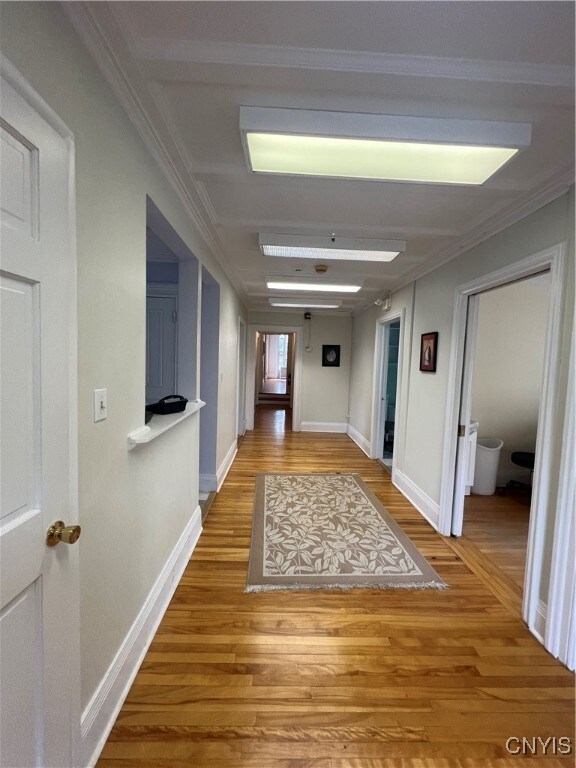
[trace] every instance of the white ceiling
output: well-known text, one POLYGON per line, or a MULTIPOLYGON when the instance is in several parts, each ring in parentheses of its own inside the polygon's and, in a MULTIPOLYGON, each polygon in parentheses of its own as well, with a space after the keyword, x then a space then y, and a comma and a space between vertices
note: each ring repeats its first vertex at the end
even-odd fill
POLYGON ((272 232, 407 240, 407 251, 388 264, 328 262, 328 278, 353 277, 364 281, 362 292, 344 300, 343 312, 358 311, 562 193, 574 178, 574 2, 358 2, 262 2, 146 2, 67 4, 69 14, 156 156, 169 169, 208 243, 250 309, 268 308, 267 275, 313 275, 314 262, 263 257, 257 246, 258 232, 272 232), (253 175, 246 166, 238 126, 240 105, 527 122, 532 123, 532 143, 481 188, 253 175))

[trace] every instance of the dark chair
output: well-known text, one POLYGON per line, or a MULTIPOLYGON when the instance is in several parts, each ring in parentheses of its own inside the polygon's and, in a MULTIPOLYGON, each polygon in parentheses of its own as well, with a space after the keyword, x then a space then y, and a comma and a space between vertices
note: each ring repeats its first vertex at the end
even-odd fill
POLYGON ((524 452, 520 451, 511 453, 511 459, 512 463, 520 467, 530 470, 530 483, 525 483, 512 480, 507 483, 506 489, 526 490, 531 492, 532 488, 532 475, 534 467, 535 454, 531 452, 524 452))

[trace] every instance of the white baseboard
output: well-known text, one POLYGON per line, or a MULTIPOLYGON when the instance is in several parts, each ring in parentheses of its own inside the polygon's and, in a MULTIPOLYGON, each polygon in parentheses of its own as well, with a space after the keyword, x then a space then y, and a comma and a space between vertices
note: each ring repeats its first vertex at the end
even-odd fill
POLYGON ((216 483, 216 491, 219 491, 225 479, 237 453, 237 441, 235 438, 217 472, 216 483))
POLYGON ((532 632, 543 645, 545 641, 547 615, 547 605, 542 600, 538 600, 535 617, 534 626, 531 630, 532 632))
POLYGON ((111 664, 82 714, 81 723, 81 765, 90 768, 95 765, 142 661, 196 545, 202 530, 200 507, 198 505, 169 557, 111 664))
POLYGON ((348 435, 361 449, 369 458, 374 458, 371 454, 371 444, 360 432, 350 425, 348 423, 346 431, 348 435))
POLYGON ((439 504, 432 499, 401 471, 394 469, 392 473, 392 482, 410 502, 425 518, 438 531, 439 519, 439 504))
POLYGON ((199 492, 209 493, 217 490, 217 476, 213 474, 199 474, 199 492))
POLYGON ((311 432, 341 433, 346 433, 348 424, 344 423, 322 422, 302 421, 300 425, 300 431, 311 432))

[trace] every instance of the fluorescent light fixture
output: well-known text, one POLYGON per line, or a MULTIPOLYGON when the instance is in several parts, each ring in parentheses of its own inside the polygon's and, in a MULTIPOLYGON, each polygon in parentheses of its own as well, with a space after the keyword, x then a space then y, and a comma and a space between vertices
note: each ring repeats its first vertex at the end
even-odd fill
POLYGON ((401 252, 406 249, 406 242, 398 240, 382 240, 338 238, 314 236, 271 234, 259 234, 259 245, 264 255, 277 257, 376 262, 390 262, 401 252))
POLYGON ((323 283, 319 281, 291 281, 279 279, 277 280, 267 280, 267 288, 273 290, 300 291, 322 292, 345 293, 355 293, 359 291, 362 286, 357 284, 351 285, 345 284, 323 283))
POLYGON ((393 116, 369 114, 252 107, 240 107, 240 129, 249 167, 253 172, 372 180, 474 185, 482 184, 524 147, 531 143, 531 125, 523 123, 504 123, 473 120, 393 116))
POLYGON ((335 300, 310 299, 308 300, 304 299, 284 298, 269 298, 269 304, 274 307, 294 308, 315 309, 335 309, 342 306, 342 301, 337 299, 335 300))

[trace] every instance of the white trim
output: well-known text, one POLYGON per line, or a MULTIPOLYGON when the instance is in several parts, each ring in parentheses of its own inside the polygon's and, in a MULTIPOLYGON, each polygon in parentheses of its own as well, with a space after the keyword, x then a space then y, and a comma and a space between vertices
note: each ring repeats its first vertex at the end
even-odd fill
POLYGON ((90 701, 82 714, 81 723, 82 745, 82 766, 94 766, 132 684, 141 663, 196 545, 202 530, 200 506, 195 510, 164 566, 110 666, 102 679, 90 701))
POLYGON ((392 483, 424 517, 433 527, 434 529, 438 530, 439 509, 439 505, 402 472, 396 468, 392 472, 392 483))
POLYGON ((216 63, 235 67, 240 66, 306 69, 387 75, 453 79, 470 81, 529 84, 571 88, 573 83, 573 72, 570 66, 543 63, 479 61, 462 58, 410 55, 405 54, 291 47, 285 46, 216 41, 167 40, 163 38, 142 38, 134 41, 134 52, 137 58, 148 61, 178 61, 202 63, 216 63))
POLYGON ((357 430, 348 423, 346 430, 346 432, 348 435, 368 457, 372 459, 373 457, 371 454, 371 442, 365 437, 357 430))
POLYGON ((13 64, 10 60, 3 56, 0 60, 0 75, 31 107, 52 128, 64 139, 70 139, 74 140, 74 135, 65 123, 38 93, 34 90, 30 84, 13 64))
POLYGON ((301 430, 301 385, 303 341, 303 326, 293 326, 252 323, 247 326, 247 353, 246 376, 246 429, 253 430, 254 426, 256 381, 256 332, 265 334, 290 333, 295 333, 295 347, 292 389, 292 431, 297 432, 301 430))
POLYGON ((576 667, 576 525, 574 514, 576 507, 576 477, 574 471, 576 464, 576 414, 575 391, 575 340, 573 328, 569 368, 567 395, 567 404, 565 417, 559 485, 557 498, 548 600, 548 614, 545 631, 545 647, 573 671, 576 667))
POLYGON ((550 268, 550 306, 547 327, 539 412, 538 419, 531 509, 529 527, 524 591, 523 618, 531 629, 534 625, 542 580, 544 548, 551 491, 552 462, 554 451, 554 436, 557 413, 559 372, 561 356, 562 330, 562 313, 564 308, 565 282, 565 245, 561 244, 549 251, 548 261, 550 268))
POLYGON ((535 613, 534 626, 530 628, 535 637, 543 644, 546 630, 548 610, 546 605, 542 600, 538 600, 535 613))
POLYGON ((216 491, 219 491, 232 465, 238 451, 237 444, 237 439, 235 438, 221 464, 217 470, 216 483, 216 491))
POLYGON ((308 432, 342 433, 347 433, 348 425, 345 423, 329 422, 301 421, 301 431, 308 432))
POLYGON ((236 431, 238 436, 244 436, 246 429, 246 398, 245 394, 246 384, 246 361, 247 339, 247 326, 245 321, 240 315, 238 318, 238 333, 237 378, 236 431))

